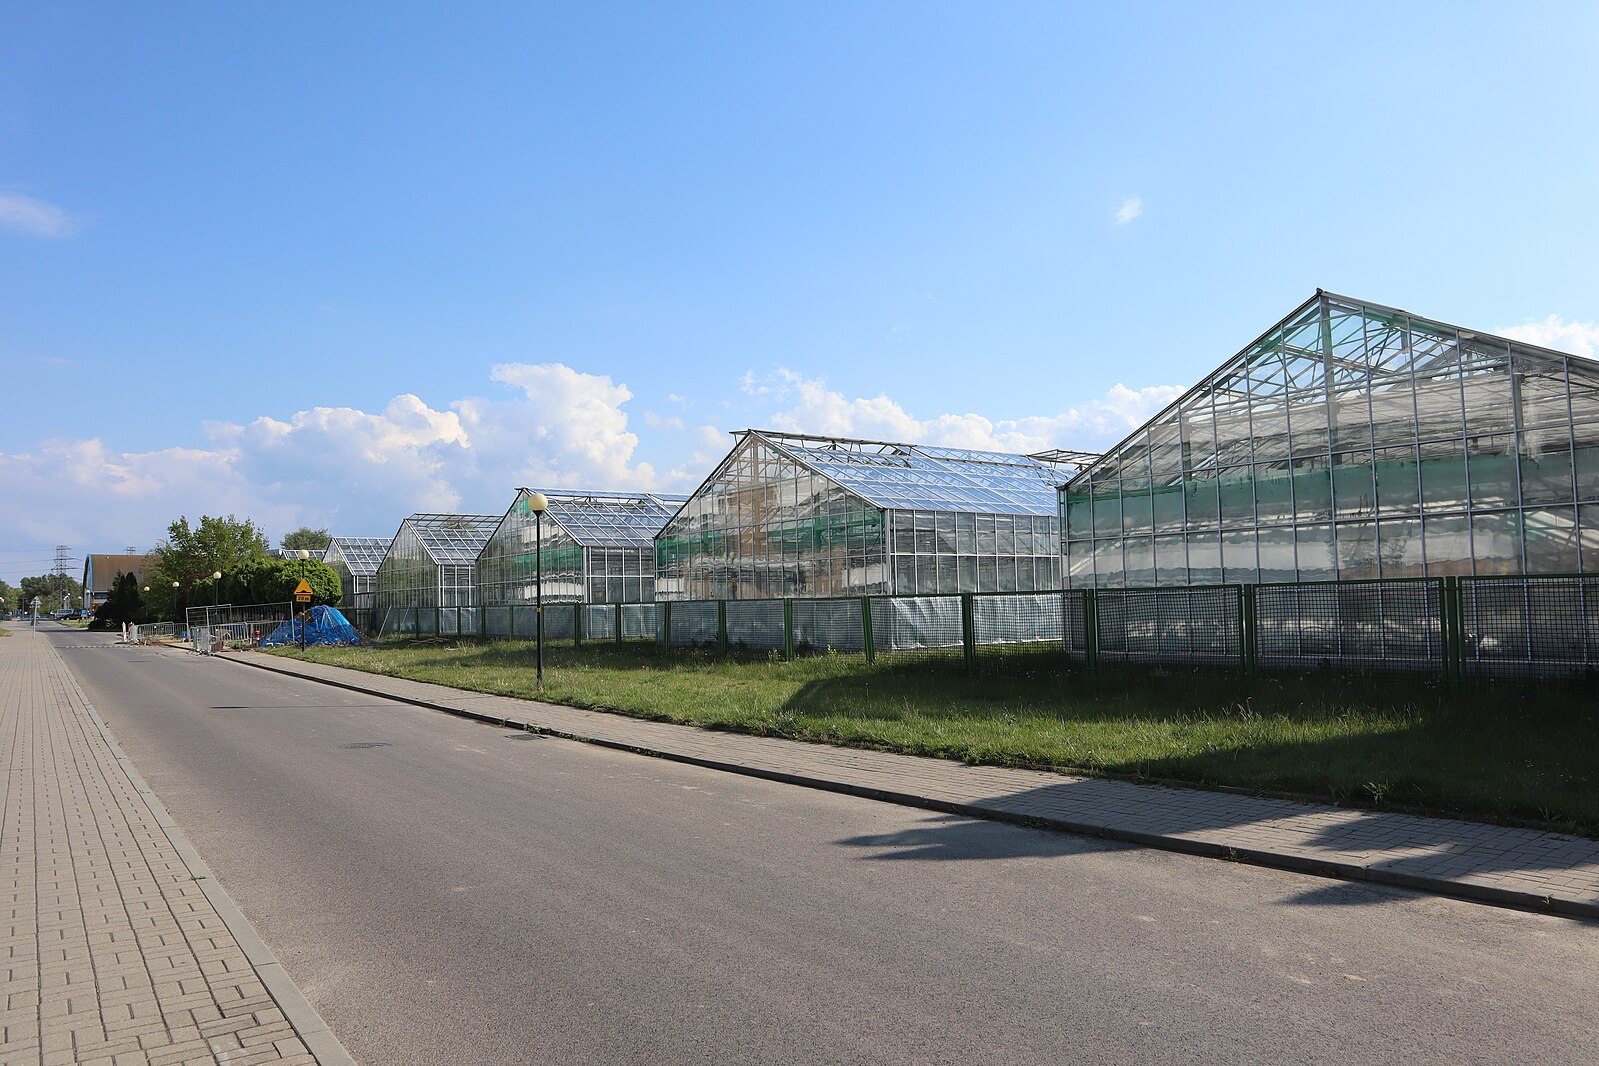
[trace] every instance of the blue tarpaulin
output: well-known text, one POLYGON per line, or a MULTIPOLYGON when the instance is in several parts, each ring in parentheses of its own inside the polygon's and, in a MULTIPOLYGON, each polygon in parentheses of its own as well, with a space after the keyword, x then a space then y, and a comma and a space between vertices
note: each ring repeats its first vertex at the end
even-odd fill
POLYGON ((262 648, 277 645, 300 644, 317 645, 360 644, 363 640, 338 609, 319 605, 284 623, 260 641, 262 648))

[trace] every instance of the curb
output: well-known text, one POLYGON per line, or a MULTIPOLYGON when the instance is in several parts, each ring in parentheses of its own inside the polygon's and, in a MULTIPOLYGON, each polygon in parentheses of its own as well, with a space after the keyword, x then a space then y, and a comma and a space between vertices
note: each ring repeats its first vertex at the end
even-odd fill
POLYGON ((735 774, 922 809, 1130 843, 1173 852, 1341 880, 1382 884, 1487 905, 1586 920, 1599 920, 1599 904, 1517 891, 1261 850, 1236 847, 1054 817, 1024 814, 897 791, 872 788, 817 776, 784 772, 577 734, 537 724, 387 692, 377 688, 306 674, 240 656, 221 656, 223 660, 348 691, 369 695, 480 722, 735 774))
POLYGON ((116 742, 106 724, 63 660, 64 673, 117 763, 154 816, 188 870, 256 972, 268 992, 302 1042, 320 1066, 356 1066, 355 1061, 288 974, 175 821, 133 763, 116 742))

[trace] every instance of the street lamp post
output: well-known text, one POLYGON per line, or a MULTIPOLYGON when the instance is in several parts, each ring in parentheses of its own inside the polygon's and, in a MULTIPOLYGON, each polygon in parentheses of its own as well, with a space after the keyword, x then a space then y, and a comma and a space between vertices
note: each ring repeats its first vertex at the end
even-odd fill
POLYGON ((178 620, 178 596, 180 588, 180 582, 176 580, 172 582, 173 596, 173 605, 174 626, 176 627, 178 620))
POLYGON ((532 491, 527 500, 528 509, 535 515, 536 597, 535 607, 536 627, 536 677, 538 685, 542 687, 543 665, 543 639, 544 621, 542 613, 542 516, 548 506, 547 498, 541 493, 532 491))
MULTIPOLYGON (((308 619, 302 615, 300 622, 300 647, 303 652, 306 647, 306 626, 308 619)), ((311 553, 306 549, 297 549, 296 556, 297 560, 303 563, 309 559, 311 553)), ((310 609, 308 606, 305 613, 309 613, 310 609)))
POLYGON ((206 606, 205 623, 207 640, 209 640, 211 627, 210 612, 214 606, 218 606, 220 587, 219 583, 222 575, 220 571, 215 571, 211 576, 212 584, 212 604, 206 606))

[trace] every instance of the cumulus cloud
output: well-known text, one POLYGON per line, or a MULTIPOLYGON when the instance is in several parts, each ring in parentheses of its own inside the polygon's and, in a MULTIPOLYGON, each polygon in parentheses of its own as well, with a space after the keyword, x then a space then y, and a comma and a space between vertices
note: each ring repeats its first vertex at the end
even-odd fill
POLYGON ((1115 213, 1114 220, 1117 225, 1124 225, 1131 222, 1142 214, 1143 208, 1143 203, 1140 197, 1132 197, 1123 201, 1115 213))
POLYGON ((606 376, 582 373, 560 364, 505 364, 493 367, 490 378, 505 387, 499 397, 462 399, 438 408, 411 394, 399 395, 377 413, 346 407, 314 407, 281 419, 264 415, 247 423, 205 422, 206 448, 119 452, 100 439, 47 441, 26 454, 0 454, 0 495, 9 501, 17 533, 42 542, 103 544, 153 541, 178 514, 231 513, 250 516, 275 536, 304 523, 358 536, 391 533, 405 516, 416 511, 499 512, 519 485, 613 489, 657 487, 654 467, 632 459, 638 444, 624 408, 632 393, 606 376))
POLYGON ((1497 330, 1498 335, 1583 357, 1594 358, 1599 351, 1599 323, 1589 322, 1566 321, 1552 313, 1543 322, 1532 322, 1497 330))
POLYGON ((1153 386, 1135 390, 1119 383, 1102 397, 1055 414, 996 420, 974 413, 949 413, 918 419, 887 395, 851 398, 828 387, 824 379, 808 378, 785 367, 763 381, 766 391, 785 405, 769 416, 769 428, 798 432, 1023 453, 1035 452, 1058 447, 1091 450, 1111 445, 1166 406, 1184 390, 1178 386, 1153 386))
POLYGON ((0 190, 0 226, 33 236, 51 238, 65 238, 77 232, 80 227, 79 222, 63 210, 51 204, 14 191, 0 190))

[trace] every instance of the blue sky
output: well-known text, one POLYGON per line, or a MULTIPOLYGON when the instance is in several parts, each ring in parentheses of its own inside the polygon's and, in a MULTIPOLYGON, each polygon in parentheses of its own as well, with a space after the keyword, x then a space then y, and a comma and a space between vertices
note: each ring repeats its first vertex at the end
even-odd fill
POLYGON ((152 544, 171 516, 230 510, 254 516, 276 537, 299 523, 384 535, 413 509, 503 510, 518 484, 692 489, 727 447, 726 431, 751 425, 1013 447, 1105 447, 1321 287, 1590 354, 1598 342, 1599 4, 840 4, 10 4, 0 7, 0 395, 0 576, 13 580, 57 542, 81 552, 152 544))

